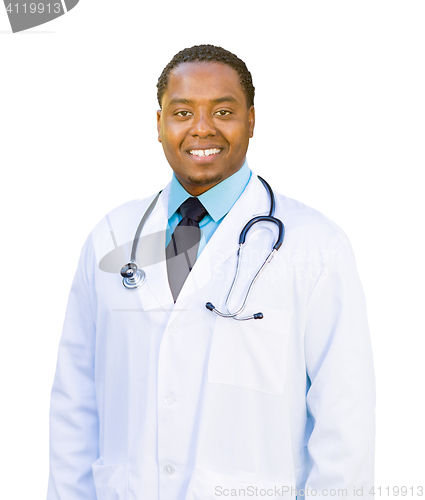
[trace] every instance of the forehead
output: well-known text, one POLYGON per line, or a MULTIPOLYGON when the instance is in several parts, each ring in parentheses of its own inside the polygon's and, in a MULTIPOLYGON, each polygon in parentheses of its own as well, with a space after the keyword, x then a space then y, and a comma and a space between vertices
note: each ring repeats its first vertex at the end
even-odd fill
POLYGON ((182 63, 171 71, 169 78, 166 92, 164 93, 163 102, 165 105, 173 99, 182 99, 198 101, 206 100, 210 101, 221 98, 224 96, 231 96, 236 100, 246 104, 245 95, 242 88, 237 71, 228 65, 223 63, 215 62, 193 62, 189 63, 182 63))

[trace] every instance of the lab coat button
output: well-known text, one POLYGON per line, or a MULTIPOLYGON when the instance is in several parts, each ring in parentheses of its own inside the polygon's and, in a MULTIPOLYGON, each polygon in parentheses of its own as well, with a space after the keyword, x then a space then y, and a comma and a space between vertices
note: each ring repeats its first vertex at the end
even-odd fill
POLYGON ((164 404, 169 405, 173 404, 174 400, 173 396, 169 394, 168 394, 164 396, 163 399, 164 404))
POLYGON ((169 464, 166 464, 163 469, 164 473, 168 475, 172 475, 173 474, 175 469, 174 469, 173 465, 169 464))
POLYGON ((173 333, 178 333, 180 330, 180 325, 177 323, 172 323, 169 327, 169 331, 173 333))

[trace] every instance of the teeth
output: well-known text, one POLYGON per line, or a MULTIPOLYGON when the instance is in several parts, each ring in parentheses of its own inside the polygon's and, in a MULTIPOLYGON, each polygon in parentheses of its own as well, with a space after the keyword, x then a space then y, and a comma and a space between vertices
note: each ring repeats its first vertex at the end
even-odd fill
POLYGON ((191 150, 190 153, 191 155, 198 156, 202 157, 207 156, 214 154, 218 154, 221 150, 216 148, 212 149, 202 150, 191 150))

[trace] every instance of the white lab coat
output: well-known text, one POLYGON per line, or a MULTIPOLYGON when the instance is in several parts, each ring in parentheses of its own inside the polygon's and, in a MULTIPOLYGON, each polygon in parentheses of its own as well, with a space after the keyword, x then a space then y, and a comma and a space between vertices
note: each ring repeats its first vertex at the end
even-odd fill
MULTIPOLYGON (((169 185, 164 189, 143 230, 137 257, 146 272, 147 280, 136 292, 123 288, 118 270, 129 260, 132 239, 140 219, 152 198, 131 202, 114 210, 97 225, 84 245, 70 294, 51 399, 50 475, 47 500, 210 500, 232 495, 274 498, 295 498, 295 490, 308 488, 325 497, 323 490, 346 488, 348 493, 335 493, 332 498, 358 498, 362 487, 365 498, 373 483, 374 455, 374 374, 364 297, 349 241, 341 229, 314 209, 276 193, 276 214, 286 225, 285 243, 254 285, 245 313, 263 312, 264 320, 238 321, 220 318, 204 307, 208 300, 224 311, 224 300, 234 275, 239 234, 249 218, 269 212, 269 197, 255 174, 201 254, 174 305, 168 284, 165 256, 165 234, 169 185)), ((275 228, 263 223, 252 230, 244 254, 244 261, 233 307, 268 252, 275 228)))

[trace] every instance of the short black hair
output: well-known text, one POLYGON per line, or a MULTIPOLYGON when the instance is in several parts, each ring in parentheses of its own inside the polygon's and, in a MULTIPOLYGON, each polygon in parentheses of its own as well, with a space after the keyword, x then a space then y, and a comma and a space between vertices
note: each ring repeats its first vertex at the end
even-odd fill
POLYGON ((184 49, 176 54, 163 70, 158 80, 157 87, 157 96, 160 108, 163 96, 167 88, 170 74, 172 70, 181 64, 193 62, 220 62, 226 64, 237 71, 241 85, 245 95, 248 109, 254 102, 255 86, 253 86, 252 77, 245 63, 234 54, 220 47, 212 45, 199 45, 184 49))

